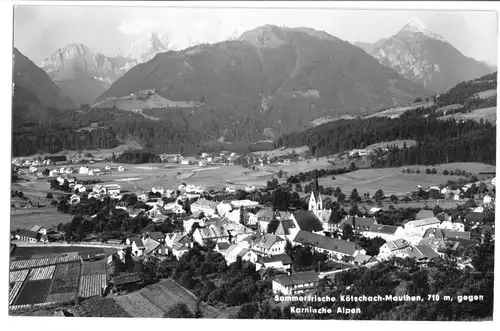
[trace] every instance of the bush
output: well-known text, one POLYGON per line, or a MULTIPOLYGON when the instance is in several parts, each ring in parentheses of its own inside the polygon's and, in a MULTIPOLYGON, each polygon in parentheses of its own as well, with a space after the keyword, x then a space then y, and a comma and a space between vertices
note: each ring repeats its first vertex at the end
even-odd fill
POLYGON ((431 174, 431 171, 428 167, 425 171, 425 172, 427 175, 431 174))
POLYGON ((443 172, 443 175, 449 175, 449 173, 447 169, 446 168, 443 172))

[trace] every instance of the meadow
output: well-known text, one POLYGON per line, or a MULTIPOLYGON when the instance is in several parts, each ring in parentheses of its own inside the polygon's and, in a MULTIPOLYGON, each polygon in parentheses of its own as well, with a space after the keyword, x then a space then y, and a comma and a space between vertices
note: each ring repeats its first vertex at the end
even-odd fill
POLYGON ((459 113, 441 116, 439 119, 446 120, 450 118, 454 118, 456 120, 470 120, 479 121, 483 118, 483 121, 488 121, 492 123, 492 124, 496 124, 496 107, 491 107, 487 108, 483 108, 477 109, 469 113, 464 113, 466 114, 459 113))
MULTIPOLYGON (((362 169, 349 173, 335 176, 335 181, 331 176, 319 178, 319 183, 324 187, 340 187, 345 194, 349 194, 355 187, 361 195, 368 192, 372 195, 379 189, 382 189, 387 196, 393 194, 400 195, 407 194, 415 190, 418 184, 425 188, 429 186, 444 184, 449 180, 457 180, 462 176, 446 176, 441 174, 445 169, 450 170, 460 169, 476 174, 480 172, 495 171, 495 166, 476 163, 451 163, 446 164, 426 167, 425 165, 393 168, 369 169, 362 169), (420 174, 402 174, 401 169, 420 169, 420 174), (432 175, 425 174, 425 168, 436 168, 438 174, 432 175)), ((301 184, 308 184, 307 182, 301 184)))

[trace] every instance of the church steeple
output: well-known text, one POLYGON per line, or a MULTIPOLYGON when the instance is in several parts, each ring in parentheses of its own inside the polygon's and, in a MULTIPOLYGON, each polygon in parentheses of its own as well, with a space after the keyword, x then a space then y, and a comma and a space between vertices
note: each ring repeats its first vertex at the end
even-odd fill
POLYGON ((319 186, 317 174, 317 170, 314 173, 314 179, 312 185, 312 191, 311 196, 309 202, 309 211, 311 211, 316 215, 318 219, 322 220, 323 214, 323 210, 322 201, 319 190, 319 186))
POLYGON ((319 187, 317 175, 317 170, 315 170, 314 173, 314 178, 313 182, 312 193, 313 193, 316 200, 317 202, 320 193, 319 192, 319 187))

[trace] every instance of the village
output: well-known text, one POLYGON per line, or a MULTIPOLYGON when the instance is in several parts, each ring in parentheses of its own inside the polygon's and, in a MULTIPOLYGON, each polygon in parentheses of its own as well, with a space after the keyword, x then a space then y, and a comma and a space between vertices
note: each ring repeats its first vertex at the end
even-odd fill
MULTIPOLYGON (((274 205, 265 204, 242 197, 241 190, 250 195, 261 190, 253 185, 238 190, 228 185, 220 192, 187 183, 174 187, 153 186, 149 191, 124 192, 119 184, 97 183, 93 185, 77 180, 72 174, 78 171, 70 167, 60 167, 41 174, 37 167, 51 165, 53 161, 46 159, 40 163, 16 160, 12 164, 28 167, 31 173, 52 178, 47 181, 51 189, 68 192, 67 206, 78 206, 87 201, 116 201, 115 213, 122 211, 129 217, 146 217, 147 223, 141 230, 126 237, 106 238, 102 236, 86 235, 76 240, 62 229, 49 229, 36 225, 29 229, 19 229, 11 234, 11 244, 21 247, 30 246, 86 245, 95 248, 94 252, 60 254, 61 258, 78 257, 83 261, 105 260, 109 263, 118 258, 123 264, 129 256, 138 264, 153 260, 167 263, 172 267, 195 246, 209 249, 221 254, 228 265, 240 261, 251 262, 261 274, 271 269, 277 272, 271 280, 273 294, 292 295, 314 291, 320 280, 329 278, 340 272, 361 266, 370 267, 394 257, 415 259, 420 266, 445 256, 451 251, 456 252, 460 269, 471 265, 470 251, 479 244, 487 231, 494 233, 494 224, 486 225, 485 220, 489 212, 494 212, 495 195, 490 193, 476 196, 477 205, 469 207, 462 217, 443 212, 435 213, 430 209, 422 209, 411 219, 406 219, 399 226, 380 223, 381 208, 373 207, 363 212, 358 209, 348 211, 337 201, 322 197, 323 188, 315 171, 310 187, 307 208, 303 210, 292 209, 280 210, 274 205), (327 258, 319 264, 297 269, 289 252, 298 247, 306 248, 315 254, 323 254, 327 258), (158 231, 162 224, 170 225, 167 231, 158 231), (114 248, 105 253, 99 247, 114 248), (369 243, 364 249, 359 243, 363 241, 369 243), (479 238, 473 238, 473 232, 479 233, 479 238)), ((144 281, 138 272, 118 275, 98 283, 89 296, 103 294, 112 285, 119 294, 124 289, 138 289, 144 281)), ((437 194, 452 200, 463 200, 473 184, 466 184, 458 189, 444 186, 417 187, 417 191, 430 195, 437 194)), ((205 153, 201 156, 205 166, 215 162, 228 162, 223 152, 218 161, 205 153)), ((98 175, 101 171, 82 165, 77 174, 98 175)), ((114 171, 128 171, 122 166, 112 168, 107 164, 101 172, 114 171)), ((83 216, 90 221, 101 216, 93 214, 83 216)), ((496 181, 492 179, 489 192, 494 192, 496 181)), ((15 306, 15 293, 10 304, 15 306)), ((176 162, 186 162, 177 157, 176 162)))

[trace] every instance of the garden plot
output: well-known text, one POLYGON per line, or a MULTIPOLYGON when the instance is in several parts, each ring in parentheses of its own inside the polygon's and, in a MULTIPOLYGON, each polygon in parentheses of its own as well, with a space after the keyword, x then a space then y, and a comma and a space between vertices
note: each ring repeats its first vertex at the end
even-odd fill
POLYGON ((39 259, 21 260, 12 261, 10 264, 10 270, 14 270, 27 269, 52 265, 70 262, 80 260, 80 256, 65 256, 63 257, 55 257, 39 259))
POLYGON ((17 282, 11 283, 11 286, 9 294, 9 305, 12 305, 18 294, 23 284, 23 281, 21 281, 17 282))
POLYGON ((106 286, 106 274, 100 274, 98 275, 82 275, 81 280, 80 278, 79 296, 85 298, 100 295, 102 288, 106 286))
POLYGON ((28 269, 23 269, 25 270, 12 271, 10 272, 9 277, 10 282, 21 282, 21 283, 25 280, 28 275, 30 270, 28 269))
POLYGON ((51 287, 52 281, 51 279, 44 279, 31 281, 26 282, 26 283, 19 294, 17 300, 15 301, 15 305, 24 305, 37 304, 45 302, 45 300, 51 287))
POLYGON ((37 268, 32 269, 29 275, 29 281, 43 280, 46 279, 52 279, 55 269, 55 265, 45 267, 37 268))
MULTIPOLYGON (((63 297, 70 297, 75 294, 78 290, 78 286, 79 284, 81 267, 80 263, 74 263, 68 264, 58 265, 55 274, 51 290, 49 296, 53 296, 54 300, 50 299, 52 301, 59 301, 54 298, 58 297, 53 295, 59 294, 63 297)), ((49 301, 49 298, 46 299, 49 301)))
POLYGON ((87 262, 83 263, 83 266, 82 275, 93 275, 106 274, 107 270, 107 260, 105 259, 99 260, 101 261, 87 262))
POLYGON ((81 305, 87 312, 87 313, 93 317, 130 317, 130 315, 119 306, 113 299, 105 298, 106 299, 100 298, 92 298, 82 302, 81 305))
POLYGON ((156 306, 154 304, 139 293, 135 292, 121 296, 117 296, 115 299, 119 306, 123 308, 129 314, 134 317, 140 317, 145 318, 149 317, 154 318, 159 318, 163 317, 165 312, 156 306))

